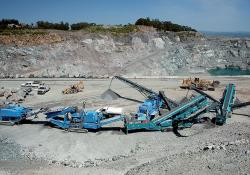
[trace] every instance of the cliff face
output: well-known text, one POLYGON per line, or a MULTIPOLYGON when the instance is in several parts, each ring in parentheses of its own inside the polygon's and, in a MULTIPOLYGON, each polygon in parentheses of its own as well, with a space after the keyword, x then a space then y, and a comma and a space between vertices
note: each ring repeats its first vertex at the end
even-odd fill
POLYGON ((81 31, 75 32, 65 32, 51 31, 47 34, 38 37, 32 36, 24 36, 21 38, 11 36, 4 38, 0 38, 0 77, 83 77, 105 77, 117 74, 131 76, 154 76, 177 75, 186 75, 198 73, 208 74, 206 70, 217 67, 225 67, 225 65, 230 65, 239 66, 244 69, 250 69, 250 39, 211 38, 207 38, 197 33, 184 32, 178 33, 160 33, 152 30, 128 34, 119 35, 103 34, 92 34, 81 31))

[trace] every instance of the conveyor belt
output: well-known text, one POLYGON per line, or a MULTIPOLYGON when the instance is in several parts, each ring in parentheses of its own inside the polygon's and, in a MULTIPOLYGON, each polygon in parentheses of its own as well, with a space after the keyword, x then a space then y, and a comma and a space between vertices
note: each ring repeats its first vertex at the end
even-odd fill
POLYGON ((219 101, 214 98, 206 93, 200 90, 194 86, 191 86, 191 89, 195 91, 204 96, 205 96, 213 101, 220 103, 219 102, 219 101))
POLYGON ((229 84, 226 90, 226 92, 223 103, 222 110, 227 111, 229 106, 233 99, 231 98, 233 98, 233 94, 234 88, 233 87, 234 85, 233 84, 229 84))
POLYGON ((114 76, 113 78, 114 80, 114 78, 119 80, 138 90, 138 91, 148 97, 149 96, 153 94, 156 95, 157 95, 159 94, 155 92, 150 89, 147 88, 134 82, 123 77, 118 76, 114 76))
POLYGON ((166 120, 176 114, 183 111, 184 110, 197 103, 198 102, 206 99, 206 97, 202 95, 196 97, 195 98, 188 102, 183 104, 180 106, 176 107, 170 111, 165 115, 164 116, 153 119, 152 121, 154 124, 158 124, 166 120))
POLYGON ((173 109, 173 108, 178 106, 175 102, 166 97, 164 91, 160 91, 159 94, 160 98, 163 100, 166 105, 167 109, 169 110, 173 109))
MULTIPOLYGON (((172 100, 166 97, 165 94, 163 97, 162 94, 161 93, 159 94, 158 93, 153 91, 153 90, 147 88, 132 81, 120 76, 114 76, 111 81, 110 84, 111 85, 113 79, 117 79, 127 84, 131 87, 136 89, 137 90, 142 94, 148 98, 153 95, 157 96, 160 95, 161 99, 162 97, 164 101, 165 102, 169 109, 177 106, 177 103, 176 103, 172 100)), ((130 98, 120 97, 126 99, 131 100, 130 98)))
POLYGON ((124 118, 124 116, 122 115, 118 115, 116 116, 115 116, 111 118, 105 119, 101 121, 100 122, 101 126, 103 126, 114 122, 123 120, 124 118))
POLYGON ((237 104, 232 105, 233 110, 234 109, 237 109, 242 107, 249 106, 250 104, 250 100, 249 102, 245 102, 237 104))

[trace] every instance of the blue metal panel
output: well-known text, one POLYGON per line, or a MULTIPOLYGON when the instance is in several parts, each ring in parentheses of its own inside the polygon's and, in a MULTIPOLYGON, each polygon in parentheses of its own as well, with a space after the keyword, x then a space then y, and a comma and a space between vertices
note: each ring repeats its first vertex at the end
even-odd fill
POLYGON ((157 114, 159 110, 162 106, 163 102, 161 98, 157 96, 152 96, 151 98, 146 100, 139 106, 137 114, 138 113, 142 113, 147 115, 148 116, 153 116, 157 114))
POLYGON ((83 123, 83 128, 90 129, 99 129, 101 127, 100 123, 83 123))
POLYGON ((0 108, 0 121, 7 121, 12 122, 13 125, 16 122, 18 122, 24 119, 28 116, 29 112, 33 111, 31 110, 33 109, 29 108, 19 105, 15 105, 11 104, 12 105, 7 105, 6 107, 2 108, 0 108))
POLYGON ((98 112, 92 111, 88 111, 87 113, 86 111, 86 116, 84 116, 84 123, 99 123, 100 120, 102 116, 98 112))
POLYGON ((75 113, 76 112, 76 108, 74 107, 65 107, 65 108, 58 110, 44 113, 46 116, 46 118, 50 118, 60 115, 64 115, 68 113, 75 113))
POLYGON ((53 119, 49 119, 49 123, 50 122, 59 127, 60 128, 64 129, 68 129, 70 126, 70 121, 60 120, 53 119))

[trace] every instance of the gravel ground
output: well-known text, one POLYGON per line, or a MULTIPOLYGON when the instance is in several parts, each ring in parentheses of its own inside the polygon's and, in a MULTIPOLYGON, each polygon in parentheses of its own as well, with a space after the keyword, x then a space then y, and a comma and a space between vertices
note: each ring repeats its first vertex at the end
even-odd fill
MULTIPOLYGON (((88 174, 199 174, 250 174, 250 129, 249 131, 250 122, 249 117, 245 116, 234 115, 228 121, 226 125, 219 127, 209 123, 196 125, 191 128, 179 131, 188 137, 178 137, 171 132, 136 132, 125 135, 122 129, 122 123, 116 123, 106 127, 99 132, 90 132, 86 134, 80 133, 66 133, 62 130, 45 125, 45 120, 44 115, 40 114, 38 119, 33 120, 33 123, 28 122, 21 125, 11 126, 0 126, 0 174, 88 174)), ((81 106, 83 100, 87 101, 86 107, 89 109, 94 109, 105 106, 110 106, 123 107, 125 112, 131 112, 135 111, 138 104, 134 102, 127 101, 120 99, 106 98, 102 99, 101 96, 108 88, 109 84, 109 80, 85 80, 85 88, 83 92, 77 94, 67 95, 61 95, 62 89, 70 84, 74 84, 76 80, 70 81, 65 80, 61 81, 52 80, 44 82, 51 86, 51 91, 44 95, 36 95, 28 97, 23 105, 31 106, 35 108, 48 106, 49 107, 72 105, 77 105, 81 106)), ((157 91, 164 90, 166 95, 175 100, 181 100, 185 95, 193 93, 178 88, 181 79, 136 79, 135 81, 157 91)), ((249 78, 239 78, 228 77, 226 78, 216 78, 222 83, 216 91, 208 93, 219 99, 226 84, 231 82, 236 84, 238 98, 243 101, 250 101, 249 86, 249 78)), ((119 93, 123 96, 143 100, 143 97, 136 91, 116 80, 112 84, 111 89, 119 93)), ((15 88, 25 81, 8 81, 4 80, 0 82, 0 87, 15 88)), ((250 111, 249 107, 235 111, 235 112, 249 115, 250 111)))
POLYGON ((12 140, 9 138, 0 136, 0 174, 19 174, 20 171, 26 171, 32 169, 32 170, 36 169, 40 169, 45 167, 48 166, 47 162, 41 159, 37 159, 33 157, 31 157, 27 154, 25 154, 23 149, 21 145, 17 144, 14 140, 12 140))

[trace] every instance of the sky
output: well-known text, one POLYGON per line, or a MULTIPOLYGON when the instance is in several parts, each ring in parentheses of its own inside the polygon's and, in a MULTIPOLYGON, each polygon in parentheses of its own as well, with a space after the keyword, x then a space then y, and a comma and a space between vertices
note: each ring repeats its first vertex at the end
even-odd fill
POLYGON ((134 23, 138 18, 145 17, 155 18, 166 21, 171 21, 178 24, 190 26, 200 31, 234 32, 239 31, 243 31, 250 32, 250 0, 0 0, 0 19, 5 18, 13 18, 25 23, 35 23, 40 20, 43 20, 51 22, 58 22, 62 21, 71 23, 82 22, 93 22, 99 24, 121 24, 134 23))

